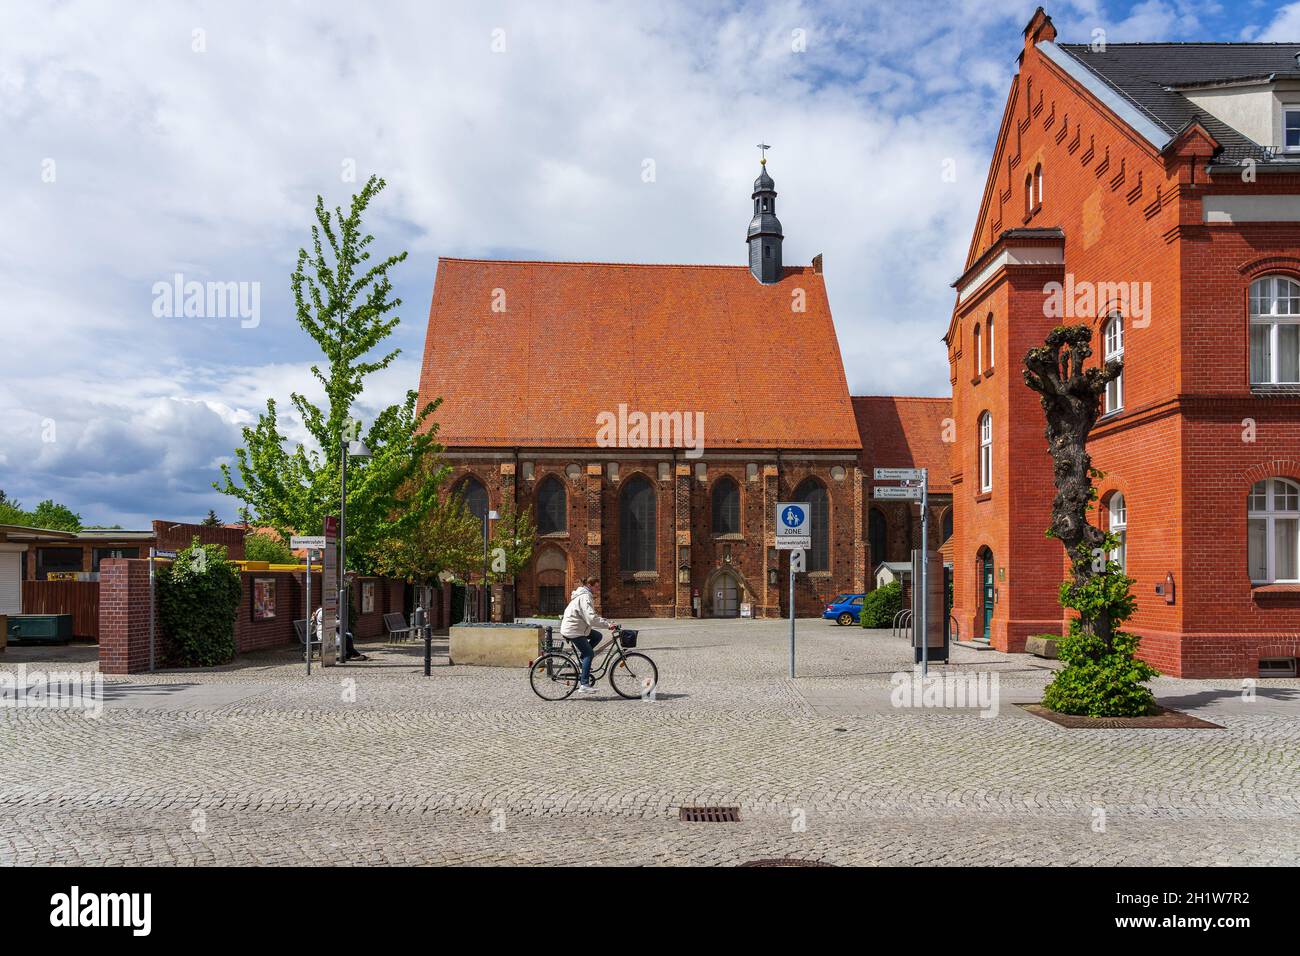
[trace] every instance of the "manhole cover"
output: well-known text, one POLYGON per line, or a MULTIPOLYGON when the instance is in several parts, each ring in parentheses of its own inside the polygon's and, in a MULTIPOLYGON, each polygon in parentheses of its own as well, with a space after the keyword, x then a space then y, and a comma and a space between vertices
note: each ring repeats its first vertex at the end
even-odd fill
POLYGON ((775 858, 771 859, 762 859, 739 864, 743 867, 833 867, 833 864, 817 861, 792 858, 775 858))
POLYGON ((681 807, 679 811, 679 820, 687 822, 706 822, 710 823, 733 822, 739 822, 739 807, 681 807))

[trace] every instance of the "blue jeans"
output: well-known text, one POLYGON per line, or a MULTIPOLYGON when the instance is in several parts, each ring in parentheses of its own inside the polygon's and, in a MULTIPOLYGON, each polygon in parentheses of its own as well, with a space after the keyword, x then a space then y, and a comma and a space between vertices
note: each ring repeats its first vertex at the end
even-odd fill
POLYGON ((585 686, 590 684, 590 675, 591 667, 594 657, 593 637, 598 644, 600 637, 593 631, 587 637, 570 639, 579 655, 581 667, 580 672, 580 684, 585 686))

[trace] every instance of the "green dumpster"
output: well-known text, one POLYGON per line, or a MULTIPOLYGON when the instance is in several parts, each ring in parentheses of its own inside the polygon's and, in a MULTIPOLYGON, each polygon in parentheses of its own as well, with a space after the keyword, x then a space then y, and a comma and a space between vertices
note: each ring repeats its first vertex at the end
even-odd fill
POLYGON ((7 634, 9 643, 13 645, 54 644, 66 644, 71 642, 73 634, 73 616, 69 614, 23 614, 8 616, 7 634))

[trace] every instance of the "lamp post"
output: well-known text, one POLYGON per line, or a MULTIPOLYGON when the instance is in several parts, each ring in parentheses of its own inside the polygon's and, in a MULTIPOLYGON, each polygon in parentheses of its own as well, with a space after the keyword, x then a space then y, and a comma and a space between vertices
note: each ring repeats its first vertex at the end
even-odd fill
POLYGON ((349 590, 346 567, 346 506, 347 484, 347 463, 349 457, 368 458, 372 455, 370 451, 360 440, 349 440, 345 431, 341 443, 341 501, 339 527, 339 577, 340 589, 338 633, 341 639, 342 652, 346 657, 346 639, 348 623, 349 590))
POLYGON ((482 593, 480 601, 480 621, 486 622, 489 615, 490 599, 488 595, 488 576, 489 556, 488 552, 489 536, 489 520, 496 520, 499 516, 496 510, 485 510, 482 522, 483 546, 483 578, 482 593))

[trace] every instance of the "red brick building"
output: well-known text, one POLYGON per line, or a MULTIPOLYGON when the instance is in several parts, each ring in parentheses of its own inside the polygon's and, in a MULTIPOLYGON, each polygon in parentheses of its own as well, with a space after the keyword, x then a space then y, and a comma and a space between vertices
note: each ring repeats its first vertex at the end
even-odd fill
MULTIPOLYGON (((453 487, 479 516, 508 500, 534 511, 539 534, 532 565, 515 584, 519 613, 559 613, 579 577, 597 575, 602 611, 613 616, 735 616, 747 606, 755 618, 787 613, 788 555, 774 549, 775 503, 802 499, 812 506, 815 539, 795 597, 799 614, 820 613, 827 598, 870 588, 870 568, 883 559, 906 558, 920 528, 905 506, 871 509, 871 466, 927 463, 939 482, 946 482, 947 451, 940 438, 947 400, 850 399, 818 255, 810 266, 784 266, 774 183, 764 167, 753 189, 754 216, 748 231, 749 267, 442 259, 438 265, 420 384, 420 402, 441 398, 439 437, 454 468, 453 487)), ((941 492, 934 500, 933 543, 939 542, 948 498, 941 492)))
POLYGON ((1051 20, 1039 9, 1029 24, 1005 110, 948 334, 956 441, 953 445, 955 612, 963 637, 985 638, 1001 649, 1019 651, 1030 634, 1063 632, 1057 589, 1066 569, 1061 545, 1044 537, 1054 488, 1038 398, 1022 381, 1021 360, 1056 324, 1090 323, 1097 355, 1123 358, 1124 377, 1109 391, 1089 448, 1100 478, 1097 521, 1123 534, 1120 558, 1136 582, 1138 609, 1128 628, 1141 636, 1141 655, 1166 673, 1183 676, 1252 676, 1293 668, 1300 649, 1300 108, 1300 44, 1058 44, 1051 20))

